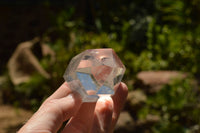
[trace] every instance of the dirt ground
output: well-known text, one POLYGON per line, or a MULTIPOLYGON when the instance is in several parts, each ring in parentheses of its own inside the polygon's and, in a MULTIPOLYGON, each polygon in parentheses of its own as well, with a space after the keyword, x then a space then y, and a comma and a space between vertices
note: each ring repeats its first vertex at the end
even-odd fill
POLYGON ((18 131, 20 127, 31 117, 33 113, 29 111, 23 110, 25 109, 15 108, 14 107, 7 105, 0 105, 0 133, 16 133, 17 129, 18 131))

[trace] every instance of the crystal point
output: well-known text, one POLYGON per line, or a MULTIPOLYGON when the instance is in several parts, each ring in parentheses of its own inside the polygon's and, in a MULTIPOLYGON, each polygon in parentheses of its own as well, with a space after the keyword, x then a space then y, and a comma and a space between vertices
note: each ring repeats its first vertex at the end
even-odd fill
POLYGON ((74 57, 69 64, 64 74, 64 78, 66 82, 68 82, 70 88, 75 91, 79 92, 82 97, 84 102, 89 102, 96 101, 96 98, 97 100, 99 94, 114 94, 114 88, 117 88, 119 84, 120 83, 125 71, 125 67, 113 49, 107 48, 109 49, 90 49, 83 52, 74 57))

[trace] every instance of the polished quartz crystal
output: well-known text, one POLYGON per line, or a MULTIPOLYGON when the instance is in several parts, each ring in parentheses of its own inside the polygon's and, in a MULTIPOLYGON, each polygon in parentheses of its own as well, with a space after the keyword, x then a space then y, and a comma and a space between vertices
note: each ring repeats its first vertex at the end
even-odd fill
POLYGON ((84 102, 89 102, 96 101, 96 98, 97 100, 99 94, 108 94, 112 95, 120 83, 125 71, 125 67, 119 58, 116 54, 113 49, 107 48, 109 49, 90 49, 83 52, 74 57, 71 61, 66 70, 64 74, 64 78, 67 83, 68 81, 68 84, 71 89, 80 93, 82 97, 84 102))

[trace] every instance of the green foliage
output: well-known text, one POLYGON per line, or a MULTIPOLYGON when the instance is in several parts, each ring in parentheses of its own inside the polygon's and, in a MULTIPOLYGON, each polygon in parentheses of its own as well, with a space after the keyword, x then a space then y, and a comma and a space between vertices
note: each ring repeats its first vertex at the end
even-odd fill
POLYGON ((199 63, 199 58, 196 58, 200 53, 198 49, 200 48, 200 42, 198 38, 200 37, 199 31, 199 27, 195 27, 197 28, 193 30, 184 31, 184 32, 181 30, 176 28, 172 29, 168 26, 166 25, 162 26, 157 24, 156 23, 153 19, 149 26, 148 33, 147 31, 148 41, 148 50, 150 50, 152 54, 152 59, 159 60, 164 60, 167 65, 163 68, 166 69, 175 69, 185 71, 189 71, 193 73, 199 73, 199 66, 198 61, 199 63))
MULTIPOLYGON (((174 133, 179 132, 179 133, 192 132, 194 127, 200 124, 199 117, 198 117, 200 114, 198 96, 199 98, 199 89, 196 90, 194 85, 193 84, 192 78, 188 78, 188 79, 181 80, 179 79, 175 80, 170 84, 164 86, 161 90, 161 91, 152 96, 149 96, 145 107, 141 109, 138 115, 140 119, 144 119, 148 114, 158 115, 160 118, 160 122, 156 124, 156 125, 152 127, 152 131, 155 133, 166 133, 170 132, 174 133)), ((199 129, 196 129, 195 132, 199 132, 199 129)))

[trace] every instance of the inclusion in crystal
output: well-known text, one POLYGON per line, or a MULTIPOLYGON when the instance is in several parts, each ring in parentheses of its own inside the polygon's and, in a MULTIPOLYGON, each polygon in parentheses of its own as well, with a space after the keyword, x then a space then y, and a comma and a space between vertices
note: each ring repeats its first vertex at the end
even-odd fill
POLYGON ((125 67, 113 49, 107 48, 109 49, 90 49, 83 52, 74 57, 69 64, 64 74, 64 78, 65 80, 68 84, 71 89, 78 92, 83 97, 83 101, 86 102, 90 102, 95 101, 98 97, 99 94, 108 94, 112 95, 118 87, 121 81, 125 71, 125 67))

